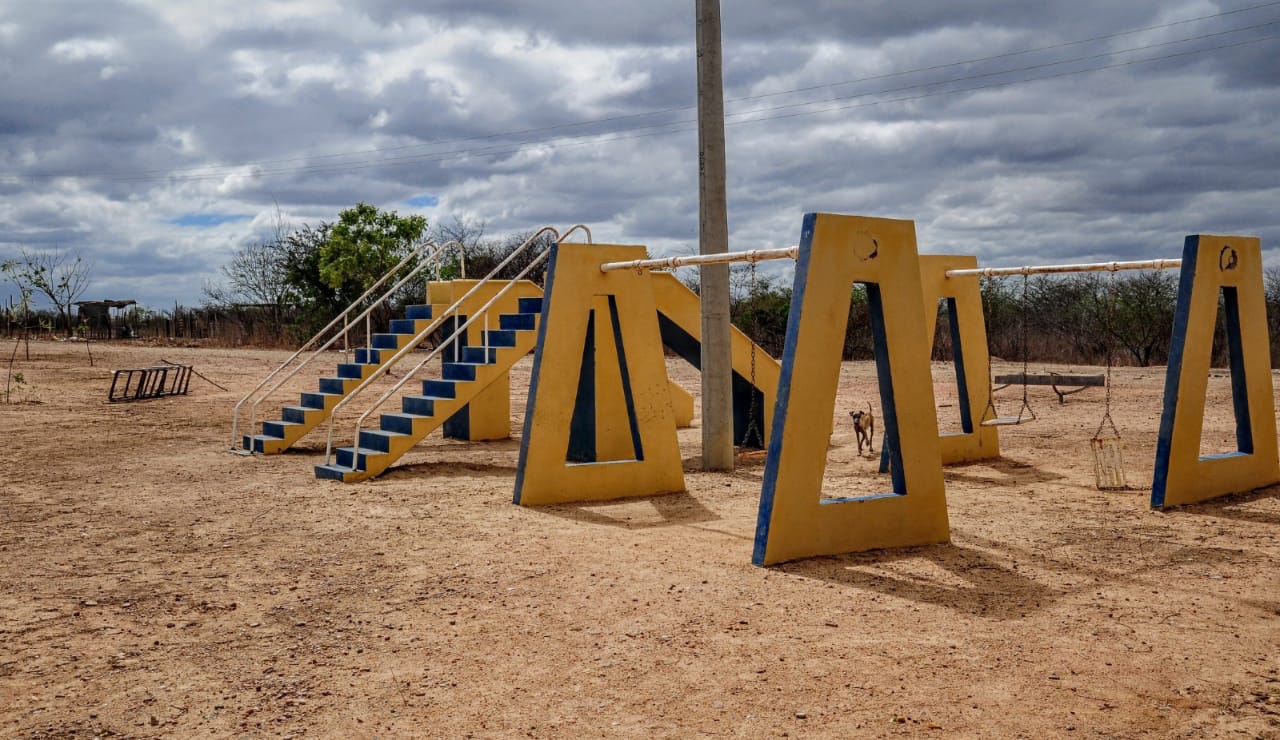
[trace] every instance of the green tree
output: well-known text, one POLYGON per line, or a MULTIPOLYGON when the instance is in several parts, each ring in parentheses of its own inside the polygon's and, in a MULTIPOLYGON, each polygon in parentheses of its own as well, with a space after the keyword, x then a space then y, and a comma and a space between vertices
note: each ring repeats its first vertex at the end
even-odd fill
POLYGON ((748 287, 744 295, 740 293, 731 303, 731 317, 734 325, 749 336, 752 340, 772 356, 781 357, 784 347, 792 292, 790 287, 778 288, 770 276, 760 276, 753 285, 748 287))
POLYGON ((394 211, 382 211, 372 205, 361 202, 352 208, 342 211, 319 251, 318 271, 325 284, 349 304, 411 252, 426 230, 427 224, 425 217, 416 215, 401 217, 394 211))
MULTIPOLYGON (((321 250, 328 240, 333 224, 323 222, 316 226, 304 225, 288 234, 280 243, 281 250, 278 256, 282 263, 286 282, 299 304, 301 325, 294 328, 308 337, 329 321, 350 303, 341 303, 341 296, 325 282, 321 274, 320 265, 321 250)), ((298 336, 299 341, 306 337, 298 336)))

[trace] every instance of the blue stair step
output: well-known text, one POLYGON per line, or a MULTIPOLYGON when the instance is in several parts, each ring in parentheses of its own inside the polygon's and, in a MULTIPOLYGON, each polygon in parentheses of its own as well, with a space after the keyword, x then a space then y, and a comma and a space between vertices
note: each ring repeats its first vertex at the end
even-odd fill
POLYGON ((372 340, 372 346, 376 349, 389 349, 394 350, 399 349, 399 335, 387 333, 374 333, 372 340))
POLYGON ((267 435, 256 435, 252 437, 245 435, 243 438, 243 447, 254 452, 264 453, 264 442, 269 439, 281 439, 277 437, 270 437, 267 435))
POLYGON ((360 447, 359 449, 348 447, 340 447, 335 450, 335 458, 337 466, 345 468, 349 470, 361 470, 365 469, 367 456, 382 454, 382 451, 360 447))
POLYGON ((482 333, 482 340, 491 347, 515 347, 517 339, 515 331, 509 331, 499 330, 497 331, 488 331, 482 333))
POLYGON ((345 385, 342 378, 330 377, 322 377, 319 382, 319 386, 321 393, 340 395, 345 395, 345 385))
POLYGON ((402 397, 402 409, 405 413, 417 416, 430 416, 434 415, 434 399, 426 396, 415 396, 411 395, 402 397))
POLYGON ((525 314, 503 314, 499 316, 499 327, 503 330, 515 331, 524 330, 533 330, 536 326, 536 314, 525 314))
POLYGON ((295 423, 286 421, 265 421, 262 427, 264 436, 273 437, 282 439, 287 435, 286 428, 292 426, 299 426, 295 423))
POLYGON ((533 314, 541 313, 543 299, 540 297, 523 297, 518 299, 518 310, 520 313, 533 314))
POLYGON ((482 346, 468 346, 463 349, 461 356, 461 362, 469 364, 492 364, 496 363, 497 352, 495 348, 489 347, 486 353, 486 348, 482 346))
POLYGON ((361 430, 359 438, 359 445, 363 448, 367 448, 380 453, 386 453, 390 451, 391 439, 397 437, 404 437, 408 435, 377 429, 379 430, 361 430))
POLYGON ((463 362, 447 362, 442 364, 442 375, 445 380, 464 381, 474 381, 476 377, 476 373, 477 365, 463 362))
POLYGON ((361 348, 357 348, 355 352, 355 357, 356 363, 363 364, 380 364, 381 360, 381 356, 379 350, 375 349, 361 348))
POLYGON ((344 481, 344 473, 354 472, 353 468, 332 464, 320 465, 315 466, 315 474, 318 479, 322 479, 344 481))
POLYGON ((363 365, 356 363, 342 363, 337 366, 338 378, 362 379, 363 375, 363 365))
POLYGON ((282 410, 282 417, 284 421, 301 424, 306 422, 306 412, 307 408, 303 406, 285 406, 282 410))
POLYGON ((406 318, 411 319, 429 319, 433 318, 432 313, 432 306, 424 304, 415 304, 406 306, 406 318))
POLYGON ((395 319, 390 322, 389 331, 394 334, 402 334, 413 335, 417 333, 416 321, 412 319, 395 319))
POLYGON ((321 409, 325 408, 325 401, 327 396, 337 395, 335 394, 321 392, 317 393, 309 392, 305 392, 301 394, 301 403, 305 408, 321 409))
POLYGON ((414 432, 414 420, 427 419, 432 418, 428 415, 423 415, 408 413, 387 413, 380 416, 380 428, 385 431, 406 435, 412 435, 414 432))
POLYGON ((429 379, 422 381, 423 393, 423 397, 438 399, 456 399, 456 385, 453 381, 443 380, 429 379))

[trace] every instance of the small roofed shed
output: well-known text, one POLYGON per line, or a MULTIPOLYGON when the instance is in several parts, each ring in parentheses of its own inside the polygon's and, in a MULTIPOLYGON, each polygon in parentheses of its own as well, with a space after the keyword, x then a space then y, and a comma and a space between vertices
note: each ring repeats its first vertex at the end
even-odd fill
POLYGON ((121 338, 129 338, 133 336, 131 328, 126 325, 120 326, 117 332, 114 327, 116 323, 111 314, 112 309, 119 310, 136 304, 136 300, 110 300, 76 301, 80 322, 88 326, 88 338, 100 339, 121 338))

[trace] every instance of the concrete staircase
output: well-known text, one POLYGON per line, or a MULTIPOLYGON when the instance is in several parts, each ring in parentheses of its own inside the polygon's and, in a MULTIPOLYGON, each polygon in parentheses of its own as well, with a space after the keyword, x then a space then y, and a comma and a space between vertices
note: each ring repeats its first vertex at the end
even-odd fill
POLYGON ((416 334, 428 328, 432 320, 432 307, 428 305, 409 305, 406 310, 406 318, 392 321, 388 333, 373 334, 371 347, 355 349, 354 362, 338 364, 336 377, 325 377, 320 379, 318 392, 302 393, 300 405, 282 408, 282 420, 264 421, 261 434, 244 437, 244 449, 263 454, 277 454, 285 451, 314 428, 328 419, 337 404, 411 341, 416 334))
MULTIPOLYGON (((314 467, 317 478, 354 482, 379 475, 410 449, 436 430, 492 383, 502 379, 518 360, 533 350, 536 343, 538 321, 542 298, 523 297, 518 299, 518 312, 498 315, 498 330, 487 331, 481 346, 463 347, 457 362, 446 361, 441 364, 441 378, 422 381, 422 394, 402 397, 402 412, 381 414, 379 429, 361 430, 356 447, 336 448, 334 462, 314 467)), ((330 409, 342 396, 336 396, 324 407, 330 409)), ((350 387, 343 386, 348 391, 360 382, 357 378, 350 387)), ((303 394, 305 398, 324 394, 303 394)), ((316 404, 324 399, 312 399, 316 404)))

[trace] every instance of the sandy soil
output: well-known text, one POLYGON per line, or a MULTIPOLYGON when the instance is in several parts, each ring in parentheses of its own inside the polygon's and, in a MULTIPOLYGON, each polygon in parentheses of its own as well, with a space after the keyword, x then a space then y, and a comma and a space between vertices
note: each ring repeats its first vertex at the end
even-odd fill
MULTIPOLYGON (((232 406, 284 352, 97 345, 92 369, 81 346, 45 342, 17 365, 26 381, 0 415, 0 736, 163 736, 898 737, 1280 737, 1280 486, 1162 514, 1146 506, 1164 377, 1163 368, 1117 370, 1116 418, 1125 437, 1131 492, 1097 492, 1087 442, 1102 415, 1102 391, 1085 391, 1059 406, 1048 388, 1031 389, 1039 421, 1004 430, 1004 460, 946 469, 953 542, 947 545, 819 559, 764 570, 749 564, 763 462, 750 458, 732 475, 700 472, 698 429, 681 430, 689 492, 616 504, 525 509, 510 505, 518 442, 468 444, 431 439, 380 480, 350 486, 313 480, 311 468, 323 454, 324 436, 315 432, 300 451, 271 459, 228 455, 232 406), (189 396, 129 404, 106 404, 110 371, 163 359, 190 364, 230 392, 195 378, 189 396)), ((858 455, 846 412, 876 395, 870 364, 845 364, 829 476, 871 481, 876 462, 858 455)), ((1214 377, 1205 451, 1223 451, 1232 440, 1228 380, 1214 377)), ((956 415, 950 365, 936 364, 935 390, 944 426, 956 415)), ((518 422, 530 365, 527 359, 515 371, 518 422)), ((675 377, 696 391, 696 375, 673 360, 675 377)), ((275 400, 267 416, 297 399, 296 390, 275 400)), ((1002 403, 1016 408, 1020 390, 1003 390, 1002 403)))

